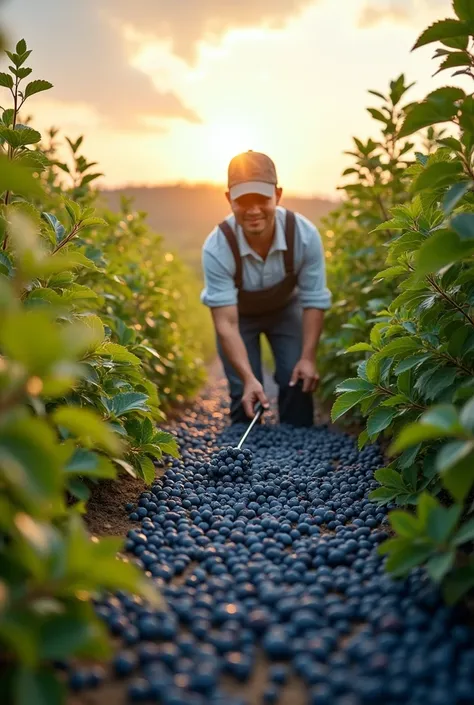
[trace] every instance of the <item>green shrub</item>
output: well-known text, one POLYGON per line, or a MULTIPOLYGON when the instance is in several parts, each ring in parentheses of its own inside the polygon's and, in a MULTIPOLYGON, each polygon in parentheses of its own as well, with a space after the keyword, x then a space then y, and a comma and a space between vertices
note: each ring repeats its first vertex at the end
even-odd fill
MULTIPOLYGON (((374 280, 396 282, 398 295, 377 315, 378 321, 371 329, 369 340, 349 347, 346 354, 364 353, 354 358, 358 374, 337 385, 338 397, 332 409, 333 421, 357 406, 368 421, 359 439, 360 447, 382 435, 394 438, 388 450, 393 461, 375 474, 381 485, 370 497, 380 502, 416 506, 416 513, 398 510, 389 514, 396 537, 383 545, 381 551, 390 554, 386 568, 404 576, 414 565, 424 564, 433 579, 441 583, 447 600, 456 601, 474 585, 472 501, 469 496, 474 483, 474 199, 473 189, 474 99, 459 88, 448 86, 432 91, 422 102, 410 106, 398 135, 402 139, 435 124, 449 123, 455 135, 437 138, 438 149, 432 154, 417 153, 417 161, 404 172, 409 179, 410 202, 390 208, 390 219, 375 228, 373 234, 388 229, 397 233, 389 243, 386 267, 374 280)), ((437 50, 436 55, 443 57, 441 69, 462 66, 457 72, 471 75, 474 58, 467 48, 473 36, 474 6, 463 0, 453 2, 458 19, 438 22, 421 34, 415 48, 439 40, 447 49, 437 50)))
MULTIPOLYGON (((401 104, 405 95, 414 84, 407 85, 403 74, 391 82, 387 97, 377 91, 368 91, 383 102, 378 108, 368 107, 368 113, 383 127, 380 139, 368 139, 365 143, 354 137, 354 150, 345 152, 354 159, 354 164, 343 171, 343 175, 357 180, 342 187, 346 197, 338 208, 334 210, 324 219, 322 232, 324 239, 328 285, 334 296, 334 304, 325 317, 324 331, 318 351, 317 361, 321 376, 320 396, 324 400, 332 401, 336 387, 346 376, 357 373, 354 360, 344 354, 346 349, 356 343, 365 341, 378 313, 387 307, 393 295, 393 286, 388 279, 377 280, 373 277, 380 271, 386 256, 385 249, 395 233, 390 226, 376 227, 387 221, 390 209, 405 202, 408 197, 408 166, 413 163, 412 151, 414 144, 399 133, 409 104, 401 104)), ((430 127, 425 137, 426 149, 431 150, 435 137, 435 130, 430 127)))
POLYGON ((30 53, 23 39, 9 55, 11 62, 9 73, 0 73, 0 85, 12 94, 13 108, 2 109, 0 128, 0 649, 0 700, 21 705, 63 703, 66 694, 52 664, 71 657, 105 658, 109 652, 108 634, 94 612, 90 598, 100 592, 122 590, 138 593, 156 605, 160 598, 139 568, 117 556, 124 539, 89 537, 82 520, 92 482, 115 477, 124 470, 149 482, 156 476, 153 460, 179 453, 173 436, 156 429, 155 423, 164 417, 165 404, 195 389, 202 379, 202 367, 190 357, 198 348, 185 349, 195 322, 184 323, 189 312, 170 289, 175 275, 186 276, 177 262, 171 266, 142 222, 142 216, 126 213, 96 213, 90 184, 97 176, 89 171, 92 165, 76 154, 81 140, 70 143, 74 158, 73 184, 69 189, 58 182, 58 170, 69 174, 67 165, 58 165, 52 149, 40 149, 41 133, 20 121, 19 110, 30 96, 52 87, 47 81, 24 82, 32 70, 24 65, 30 53), (159 323, 154 332, 142 329, 144 317, 158 313, 159 323), (115 245, 129 242, 127 267, 119 264, 124 255, 115 245), (153 366, 160 358, 167 358, 164 374, 153 366), (169 390, 157 390, 156 384, 169 382, 169 390), (151 273, 156 280, 156 287, 149 286, 151 273))

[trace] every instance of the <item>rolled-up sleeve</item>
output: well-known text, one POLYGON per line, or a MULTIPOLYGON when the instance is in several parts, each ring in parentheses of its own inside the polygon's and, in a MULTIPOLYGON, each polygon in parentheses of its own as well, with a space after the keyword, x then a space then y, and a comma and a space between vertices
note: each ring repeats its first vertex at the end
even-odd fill
POLYGON ((202 265, 204 276, 205 286, 201 294, 201 302, 211 308, 238 304, 238 294, 232 274, 220 260, 217 256, 205 249, 202 254, 202 265))
POLYGON ((326 284, 326 276, 325 259, 322 239, 318 230, 313 226, 306 230, 306 239, 303 256, 303 262, 298 277, 299 298, 303 308, 307 308, 330 309, 332 298, 331 293, 326 284))

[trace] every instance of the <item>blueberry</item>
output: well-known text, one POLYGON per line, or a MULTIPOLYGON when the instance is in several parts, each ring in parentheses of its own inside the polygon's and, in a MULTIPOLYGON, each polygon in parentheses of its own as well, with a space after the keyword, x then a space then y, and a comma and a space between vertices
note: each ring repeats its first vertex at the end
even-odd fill
POLYGON ((113 662, 113 666, 115 673, 119 676, 126 676, 133 672, 137 665, 138 661, 137 655, 131 651, 121 651, 114 656, 113 662))

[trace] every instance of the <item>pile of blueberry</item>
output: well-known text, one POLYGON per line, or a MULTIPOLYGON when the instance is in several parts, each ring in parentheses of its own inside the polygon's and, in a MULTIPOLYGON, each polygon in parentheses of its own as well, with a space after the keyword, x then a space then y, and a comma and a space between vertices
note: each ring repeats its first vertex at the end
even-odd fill
POLYGON ((229 446, 219 451, 212 456, 209 464, 205 462, 202 466, 202 470, 209 472, 213 477, 221 477, 223 481, 229 481, 241 477, 245 477, 252 464, 252 451, 248 448, 240 449, 236 447, 229 446))
MULTIPOLYGON (((248 437, 244 451, 234 449, 246 426, 228 427, 218 394, 174 428, 183 457, 168 461, 164 475, 141 495, 130 516, 141 521, 140 527, 129 531, 124 545, 132 558, 156 581, 166 599, 166 609, 152 609, 138 597, 120 593, 97 600, 96 610, 122 644, 113 660, 113 678, 123 678, 129 701, 184 705, 253 705, 258 703, 304 705, 471 705, 474 701, 474 630, 468 626, 468 614, 460 607, 448 609, 422 569, 415 569, 405 581, 391 579, 376 548, 387 536, 387 511, 368 500, 368 494, 377 485, 372 474, 383 463, 379 448, 369 446, 358 452, 355 439, 322 426, 302 430, 272 423, 271 416, 248 437)), ((72 672, 70 685, 77 690, 89 684, 91 674, 72 672)))

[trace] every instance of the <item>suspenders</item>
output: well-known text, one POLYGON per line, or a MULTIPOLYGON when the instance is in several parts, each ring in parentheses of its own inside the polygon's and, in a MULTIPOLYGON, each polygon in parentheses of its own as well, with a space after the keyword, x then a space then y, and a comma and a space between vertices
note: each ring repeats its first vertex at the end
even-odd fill
MULTIPOLYGON (((295 228, 296 224, 295 215, 292 211, 286 210, 285 234, 287 249, 284 253, 284 260, 286 275, 294 274, 294 250, 295 228)), ((239 250, 236 235, 228 222, 224 220, 218 226, 224 234, 230 247, 234 257, 236 265, 236 270, 234 278, 237 289, 242 289, 242 261, 239 250)))

